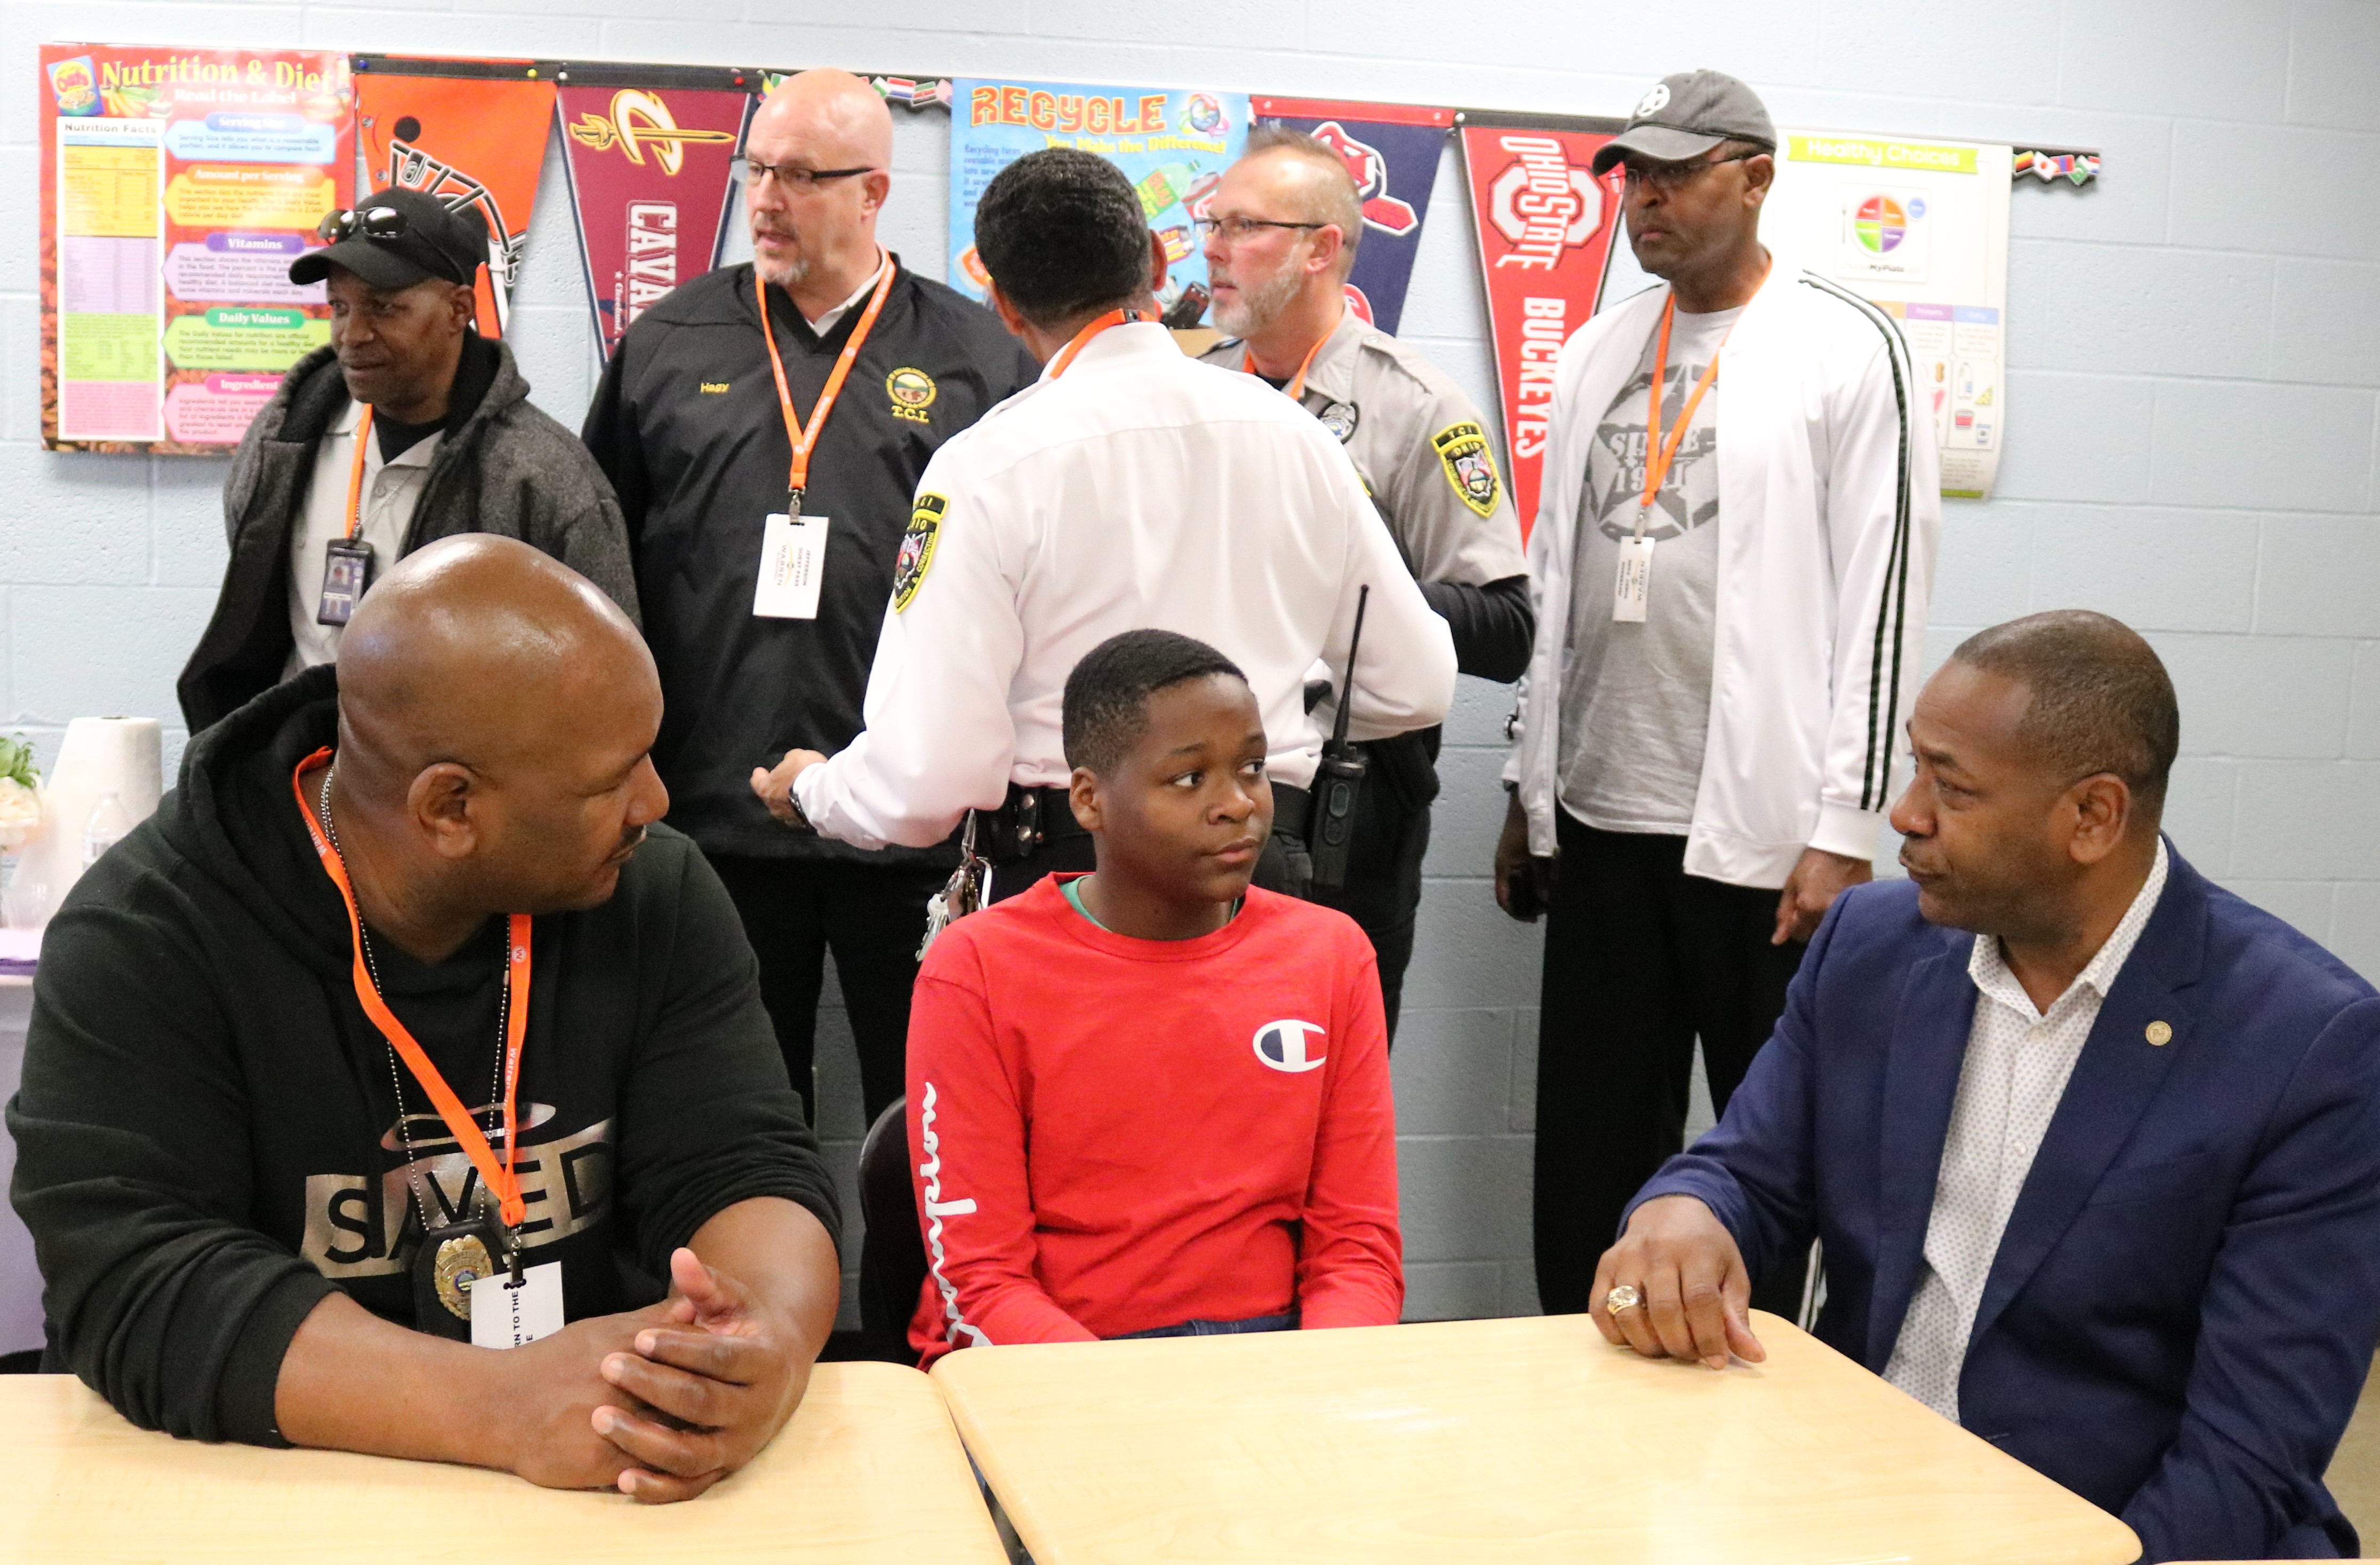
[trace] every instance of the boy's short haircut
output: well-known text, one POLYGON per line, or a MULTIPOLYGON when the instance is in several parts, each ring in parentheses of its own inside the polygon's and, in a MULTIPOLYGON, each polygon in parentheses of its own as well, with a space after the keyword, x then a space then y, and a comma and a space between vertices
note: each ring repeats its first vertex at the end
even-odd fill
POLYGON ((1158 691, 1186 681, 1222 674, 1245 683, 1244 671, 1218 650, 1196 639, 1162 630, 1146 629, 1124 631, 1100 643, 1080 660, 1069 675, 1062 694, 1062 741, 1068 764, 1108 776, 1147 727, 1147 700, 1158 691))

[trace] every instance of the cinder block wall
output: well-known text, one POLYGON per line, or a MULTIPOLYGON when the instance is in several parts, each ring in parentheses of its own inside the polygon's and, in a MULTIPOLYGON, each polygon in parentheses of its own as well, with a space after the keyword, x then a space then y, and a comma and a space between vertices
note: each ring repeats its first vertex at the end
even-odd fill
MULTIPOLYGON (((222 564, 218 460, 47 455, 38 448, 34 45, 53 38, 788 65, 1237 86, 1250 90, 1620 115, 1661 73, 1705 64, 1747 78, 1782 122, 2103 147, 2109 170, 2097 190, 2018 188, 2010 271, 2010 445, 1997 499, 1948 506, 1928 654, 1936 662, 1968 630, 2041 607, 2093 605, 2143 628, 2169 660, 2184 700, 2184 752, 2168 824, 2194 862, 2380 976, 2380 544, 2373 493, 2380 333, 2380 5, 2371 0, 2011 0, 1985 14, 1932 0, 1673 6, 1507 0, 1457 12, 1408 0, 1236 0, 1185 11, 1136 0, 929 0, 870 18, 847 7, 748 0, 690 8, 663 0, 415 0, 396 6, 12 1, 0 10, 0 188, 21 218, 0 241, 0 719, 53 747, 65 719, 101 711, 173 715, 172 677, 207 617, 222 564)), ((1537 939, 1494 911, 1484 875, 1498 821, 1502 690, 1467 681, 1449 739, 1422 931, 1396 1064, 1412 1314, 1431 1317, 1533 1310, 1527 1215, 1537 939)), ((550 150, 515 340, 541 406, 575 425, 592 383, 591 336, 557 165, 550 150)), ((1446 157, 1404 325, 1487 406, 1494 394, 1467 211, 1452 153, 1446 157)), ((918 269, 939 275, 945 231, 943 122, 902 113, 889 240, 918 269)), ((847 1164, 860 1133, 856 1075, 833 1017, 821 1050, 822 1129, 847 1164)))

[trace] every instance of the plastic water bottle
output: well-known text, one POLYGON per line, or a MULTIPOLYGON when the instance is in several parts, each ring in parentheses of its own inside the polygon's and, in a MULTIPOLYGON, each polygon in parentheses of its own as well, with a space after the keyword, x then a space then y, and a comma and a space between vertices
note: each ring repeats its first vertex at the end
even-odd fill
POLYGON ((83 865, 87 869, 133 829, 135 823, 116 791, 110 789, 103 793, 88 817, 83 834, 83 865))

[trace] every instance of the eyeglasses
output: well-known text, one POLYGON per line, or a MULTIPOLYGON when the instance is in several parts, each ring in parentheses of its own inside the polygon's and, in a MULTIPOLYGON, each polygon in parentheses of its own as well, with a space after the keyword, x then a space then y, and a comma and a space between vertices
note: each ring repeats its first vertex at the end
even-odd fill
POLYGON ((1733 154, 1719 158, 1676 163, 1649 163, 1631 159, 1624 163, 1624 183, 1629 187, 1646 186, 1662 194, 1674 193, 1704 171, 1727 164, 1771 154, 1764 149, 1733 154))
POLYGON ((1193 220, 1203 238, 1213 238, 1220 234, 1226 242, 1235 244, 1245 241, 1257 230, 1269 228, 1297 230, 1316 230, 1335 225, 1309 222, 1293 222, 1251 218, 1235 214, 1231 216, 1201 218, 1193 220))
POLYGON ((809 169, 789 165, 774 165, 748 156, 745 161, 748 184, 758 185, 764 177, 773 176, 778 182, 790 190, 811 191, 822 184, 878 171, 870 166, 821 170, 809 169))
POLYGON ((372 239, 394 240, 405 237, 409 231, 408 218, 403 211, 390 206, 375 206, 368 208, 335 211, 326 214, 317 226, 316 236, 326 242, 340 242, 360 236, 372 239))

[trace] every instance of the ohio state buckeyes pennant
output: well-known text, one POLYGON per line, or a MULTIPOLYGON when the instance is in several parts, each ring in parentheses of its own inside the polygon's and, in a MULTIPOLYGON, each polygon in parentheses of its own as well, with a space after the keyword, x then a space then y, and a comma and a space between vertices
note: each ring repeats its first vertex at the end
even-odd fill
POLYGON ((1576 128, 1582 121, 1466 114, 1461 132, 1464 164, 1474 207, 1510 458, 1509 477, 1524 539, 1536 521, 1559 351, 1596 309, 1620 209, 1616 188, 1590 172, 1593 154, 1623 127, 1620 121, 1591 122, 1597 128, 1576 128))

